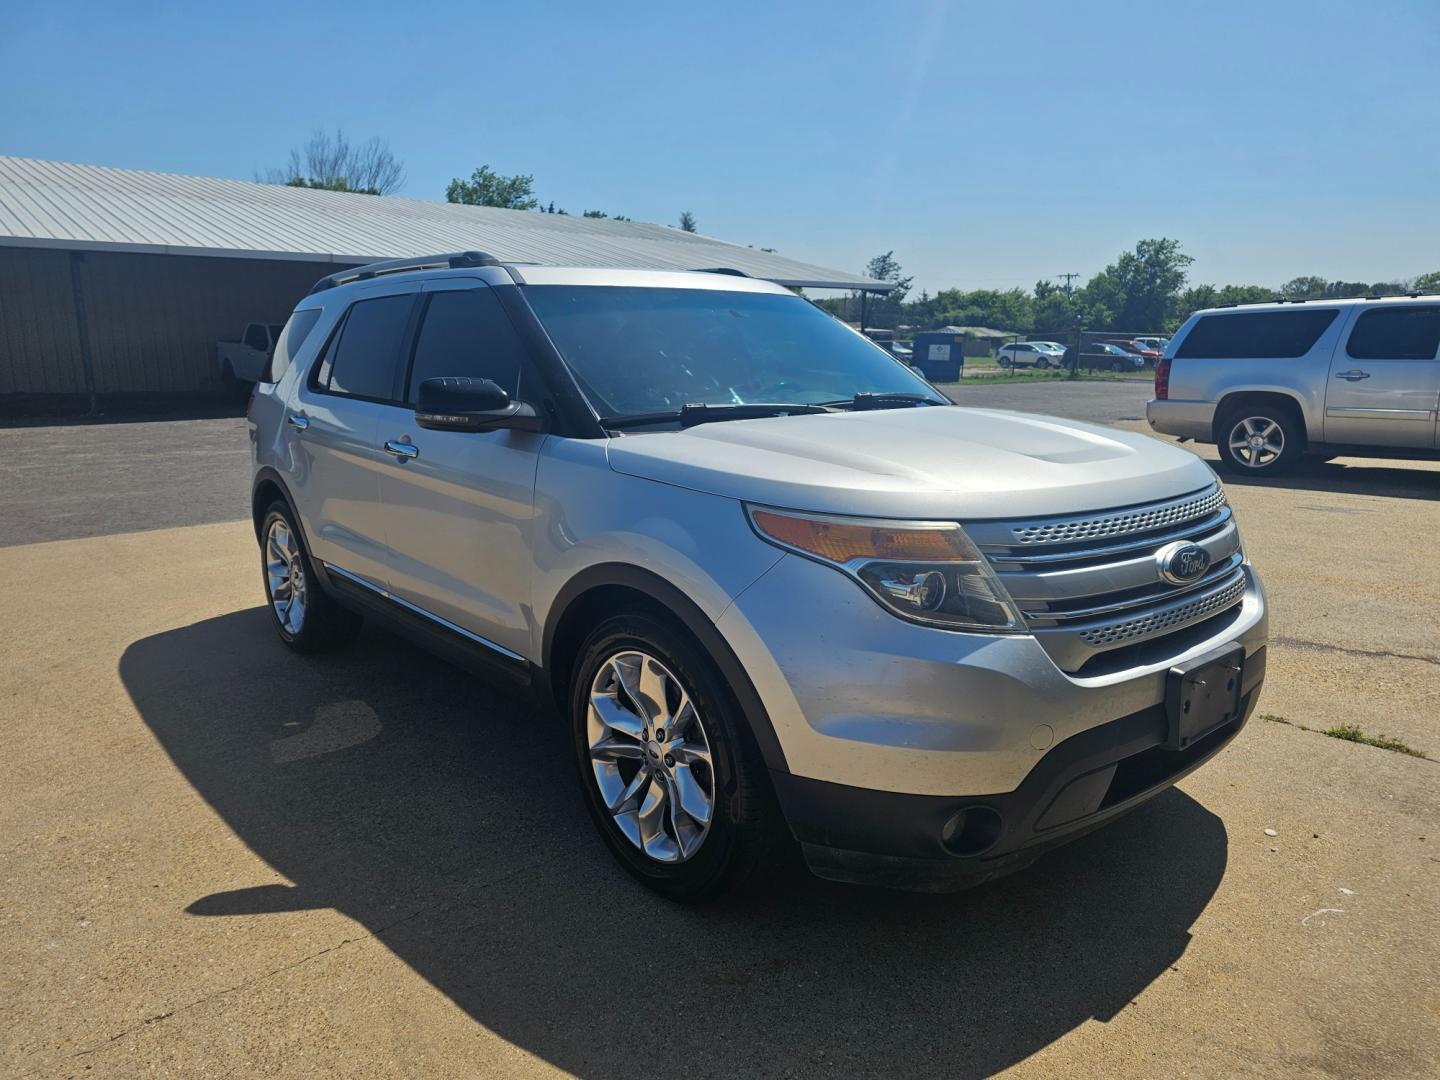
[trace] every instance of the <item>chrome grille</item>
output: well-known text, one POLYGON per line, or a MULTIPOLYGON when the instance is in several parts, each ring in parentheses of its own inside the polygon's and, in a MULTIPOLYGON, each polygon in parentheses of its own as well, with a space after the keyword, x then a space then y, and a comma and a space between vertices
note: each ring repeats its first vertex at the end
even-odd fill
POLYGON ((1093 645, 1107 645, 1147 636, 1175 627, 1183 626, 1237 603, 1242 599, 1246 580, 1241 576, 1230 584, 1200 598, 1163 611, 1154 612, 1144 616, 1080 632, 1081 639, 1093 645))
POLYGON ((1207 492, 1166 503, 1116 512, 1099 517, 1084 516, 1032 524, 1015 525, 1010 530, 1018 545, 1050 545, 1143 532, 1168 527, 1211 515, 1223 505, 1224 497, 1217 485, 1207 492))
POLYGON ((1247 582, 1239 536, 1222 490, 1216 485, 1160 502, 1056 519, 966 523, 967 532, 982 549, 1021 610, 1029 628, 1063 670, 1076 672, 1100 654, 1143 642, 1155 641, 1236 608, 1244 598, 1247 582), (1156 556, 1160 549, 1179 539, 1201 545, 1210 556, 1210 567, 1199 580, 1176 586, 1161 576, 1156 556))

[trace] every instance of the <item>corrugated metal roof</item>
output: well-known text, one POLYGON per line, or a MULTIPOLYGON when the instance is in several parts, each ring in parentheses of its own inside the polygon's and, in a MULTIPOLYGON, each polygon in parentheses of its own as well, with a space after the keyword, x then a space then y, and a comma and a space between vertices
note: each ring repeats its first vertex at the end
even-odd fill
POLYGON ((504 260, 552 265, 681 270, 728 268, 785 285, 888 290, 888 283, 658 225, 306 189, 242 181, 140 171, 0 156, 0 245, 324 261, 348 264, 458 250, 483 250, 504 260))

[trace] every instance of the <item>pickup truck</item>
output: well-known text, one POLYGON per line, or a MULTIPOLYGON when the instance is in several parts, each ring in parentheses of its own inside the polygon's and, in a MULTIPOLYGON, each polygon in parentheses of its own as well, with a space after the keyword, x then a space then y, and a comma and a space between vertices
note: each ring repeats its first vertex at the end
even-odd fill
POLYGON ((277 340, 283 328, 283 323, 252 322, 246 326, 243 336, 238 340, 226 340, 217 343, 218 362, 221 381, 228 389, 237 390, 243 385, 256 383, 262 379, 277 340))

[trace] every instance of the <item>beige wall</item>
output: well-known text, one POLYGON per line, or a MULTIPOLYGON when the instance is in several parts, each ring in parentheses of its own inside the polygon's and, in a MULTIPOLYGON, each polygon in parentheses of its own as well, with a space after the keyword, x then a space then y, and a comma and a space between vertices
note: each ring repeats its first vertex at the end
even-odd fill
MULTIPOLYGON (((330 264, 167 255, 146 255, 86 252, 79 263, 96 393, 212 392, 220 389, 215 342, 239 337, 249 321, 284 321, 295 303, 319 277, 336 269, 330 264)), ((0 394, 86 393, 71 275, 70 251, 0 247, 0 394)))

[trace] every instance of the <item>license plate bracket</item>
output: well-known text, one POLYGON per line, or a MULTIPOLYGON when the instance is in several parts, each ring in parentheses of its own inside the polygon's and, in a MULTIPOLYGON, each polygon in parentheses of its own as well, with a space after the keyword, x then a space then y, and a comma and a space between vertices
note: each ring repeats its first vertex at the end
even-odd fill
POLYGON ((1172 667, 1167 675, 1165 703, 1169 725, 1168 748, 1175 750, 1183 750, 1220 727, 1237 719, 1240 714, 1245 653, 1243 647, 1237 641, 1172 667))

